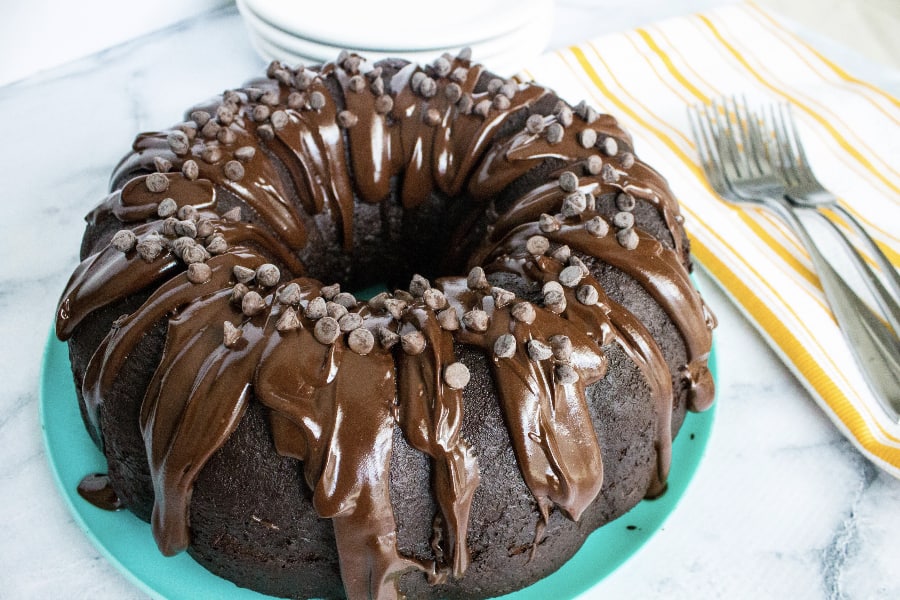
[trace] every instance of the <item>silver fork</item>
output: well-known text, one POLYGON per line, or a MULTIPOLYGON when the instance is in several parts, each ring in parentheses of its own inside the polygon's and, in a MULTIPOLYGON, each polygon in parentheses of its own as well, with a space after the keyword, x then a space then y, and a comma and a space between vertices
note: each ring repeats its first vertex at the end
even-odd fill
POLYGON ((819 213, 835 230, 849 251, 849 255, 871 291, 895 333, 900 334, 900 276, 859 221, 847 210, 837 202, 837 197, 823 186, 816 178, 810 167, 789 106, 784 104, 777 107, 770 107, 772 132, 775 141, 774 157, 781 176, 786 186, 785 197, 795 206, 815 209, 828 208, 837 212, 848 222, 864 241, 879 268, 884 275, 890 289, 885 288, 880 278, 874 273, 866 260, 840 228, 823 214, 819 213))
POLYGON ((855 359, 871 390, 889 417, 895 422, 900 422, 900 342, 869 309, 826 260, 813 239, 784 196, 784 187, 766 156, 766 146, 757 121, 733 99, 729 104, 716 102, 706 107, 694 106, 687 111, 704 170, 712 186, 724 199, 737 204, 751 204, 767 208, 782 218, 797 235, 809 252, 829 305, 855 359))

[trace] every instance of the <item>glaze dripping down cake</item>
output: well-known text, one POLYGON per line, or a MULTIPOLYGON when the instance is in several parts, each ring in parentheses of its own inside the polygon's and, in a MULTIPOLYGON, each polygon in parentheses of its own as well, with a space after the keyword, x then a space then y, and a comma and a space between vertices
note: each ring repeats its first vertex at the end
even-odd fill
POLYGON ((88 215, 81 262, 60 299, 56 333, 68 343, 83 419, 107 458, 109 485, 120 503, 148 522, 163 554, 189 553, 211 572, 269 595, 302 598, 482 598, 520 589, 559 568, 593 530, 664 490, 674 436, 687 410, 705 410, 714 397, 707 364, 714 319, 689 280, 690 258, 679 209, 664 179, 635 156, 630 138, 613 119, 582 103, 574 108, 543 86, 496 78, 462 52, 422 67, 395 59, 371 63, 345 52, 335 62, 308 68, 273 63, 264 77, 195 107, 172 130, 140 134, 111 177, 111 193, 88 215), (362 300, 350 292, 385 283, 390 290, 362 300))

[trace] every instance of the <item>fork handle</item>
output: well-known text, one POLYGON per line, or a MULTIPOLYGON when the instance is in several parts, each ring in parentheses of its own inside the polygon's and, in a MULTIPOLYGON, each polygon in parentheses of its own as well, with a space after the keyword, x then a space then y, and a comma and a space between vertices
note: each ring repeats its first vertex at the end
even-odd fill
POLYGON ((839 233, 842 239, 851 251, 851 255, 857 262, 866 276, 867 282, 895 333, 900 337, 900 277, 894 267, 862 225, 852 214, 839 204, 835 204, 832 208, 838 212, 849 223, 865 242, 878 267, 884 275, 889 289, 885 288, 881 281, 855 247, 834 222, 826 218, 839 233))
POLYGON ((900 422, 900 340, 875 316, 825 258, 802 222, 783 198, 766 198, 766 205, 782 217, 798 235, 809 253, 818 275, 828 303, 851 351, 872 392, 893 422, 900 422))

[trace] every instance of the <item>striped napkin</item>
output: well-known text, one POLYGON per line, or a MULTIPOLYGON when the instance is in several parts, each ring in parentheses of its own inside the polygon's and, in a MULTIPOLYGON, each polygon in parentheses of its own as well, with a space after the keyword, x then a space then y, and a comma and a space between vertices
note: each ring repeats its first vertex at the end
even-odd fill
MULTIPOLYGON (((701 171, 687 120, 686 107, 721 95, 746 94, 751 104, 790 101, 811 165, 822 183, 840 197, 844 206, 863 222, 895 266, 900 259, 900 101, 876 87, 849 74, 795 36, 773 16, 753 4, 739 4, 600 38, 543 56, 519 77, 543 82, 571 101, 583 99, 616 117, 633 136, 638 154, 666 176, 683 209, 694 255, 800 379, 834 423, 873 463, 900 478, 900 426, 890 421, 873 399, 831 314, 807 254, 779 219, 764 210, 731 207, 715 195, 701 171)), ((740 341, 720 339, 720 343, 732 344, 740 341)))

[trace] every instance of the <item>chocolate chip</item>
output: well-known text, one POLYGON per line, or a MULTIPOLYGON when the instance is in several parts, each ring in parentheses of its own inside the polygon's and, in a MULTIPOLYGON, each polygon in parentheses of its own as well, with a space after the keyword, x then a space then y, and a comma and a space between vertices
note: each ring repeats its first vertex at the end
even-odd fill
POLYGON ((440 77, 446 77, 450 73, 451 69, 451 62, 444 57, 439 57, 434 61, 433 66, 435 73, 440 77))
POLYGON ((552 356, 552 352, 549 346, 540 340, 532 339, 527 344, 527 350, 529 355, 532 360, 537 361, 547 360, 552 356))
POLYGON ((457 56, 460 60, 465 61, 471 60, 472 55, 472 51, 470 47, 466 46, 461 49, 457 56))
POLYGON ((309 101, 310 107, 314 110, 321 110, 326 104, 326 98, 322 92, 318 91, 313 91, 309 96, 309 101))
POLYGON ((265 104, 270 106, 274 106, 278 104, 280 99, 280 93, 276 90, 268 90, 260 97, 259 101, 265 104))
POLYGON ((574 192, 578 189, 579 181, 577 176, 572 171, 566 171, 559 175, 558 184, 561 189, 566 192, 574 192))
POLYGON ((540 215, 538 223, 539 229, 543 232, 548 233, 558 231, 560 228, 560 224, 555 216, 544 213, 540 215))
POLYGON ((304 313, 307 318, 313 320, 321 319, 327 315, 327 308, 326 301, 321 297, 315 297, 308 303, 304 313))
POLYGON ((222 214, 221 217, 222 219, 229 222, 240 222, 242 219, 242 213, 240 207, 235 207, 222 214))
POLYGON ((544 117, 539 114, 533 114, 528 117, 525 124, 525 128, 527 132, 534 135, 538 135, 543 131, 545 126, 544 117))
POLYGON ((386 349, 389 349, 395 345, 400 341, 400 336, 393 331, 385 327, 381 327, 377 330, 378 340, 381 346, 386 349))
POLYGON ((488 315, 485 311, 478 309, 473 309, 463 314, 462 321, 466 328, 475 332, 482 332, 486 331, 489 325, 489 319, 488 315))
POLYGON ((201 153, 201 159, 205 162, 209 164, 214 164, 221 160, 222 156, 222 150, 217 146, 207 146, 201 153))
POLYGON ((426 124, 433 127, 438 125, 442 122, 441 113, 437 109, 433 108, 429 108, 425 113, 424 120, 426 124))
POLYGON ((492 104, 491 100, 484 99, 478 102, 474 107, 473 112, 483 117, 487 117, 490 111, 492 104))
POLYGON ((586 129, 579 132, 578 137, 579 144, 584 148, 589 148, 593 147, 597 140, 597 133, 592 129, 586 129))
POLYGON ((282 288, 278 293, 278 301, 287 305, 294 305, 299 304, 302 296, 302 292, 300 286, 296 283, 292 282, 282 288))
POLYGON ((444 367, 443 377, 444 381, 450 388, 458 390, 462 389, 470 382, 470 373, 468 368, 462 362, 455 362, 444 367))
POLYGON ((601 148, 607 156, 615 156, 618 152, 618 145, 614 137, 608 136, 602 140, 602 144, 601 148))
POLYGON ((375 103, 375 109, 377 113, 382 114, 388 114, 392 110, 393 106, 393 98, 389 95, 385 94, 376 98, 375 103))
POLYGON ((287 100, 287 106, 291 109, 295 110, 299 110, 303 108, 305 101, 305 97, 300 93, 295 91, 289 94, 287 100))
POLYGON ((425 98, 431 98, 435 96, 437 92, 437 85, 434 79, 429 77, 425 77, 419 85, 418 90, 421 95, 425 98))
POLYGON ((207 250, 210 254, 217 255, 225 253, 228 249, 228 244, 224 237, 219 234, 215 234, 209 241, 206 246, 207 250))
POLYGON ((190 143, 187 135, 181 131, 171 131, 167 137, 167 143, 170 149, 177 155, 183 155, 187 153, 190 147, 190 143))
POLYGON ((257 134, 259 138, 265 141, 272 141, 275 137, 275 132, 273 128, 270 124, 267 123, 262 125, 257 128, 257 134))
POLYGON ((576 255, 572 255, 568 260, 568 265, 576 267, 580 269, 584 277, 590 275, 590 271, 584 262, 576 255))
POLYGON ((242 283, 238 283, 233 286, 231 294, 230 301, 235 304, 240 304, 243 298, 249 291, 248 286, 242 283))
POLYGON ((639 245, 639 237, 632 228, 628 228, 617 231, 616 238, 620 245, 629 250, 633 250, 639 245))
POLYGON ((497 358, 512 358, 515 354, 517 345, 516 338, 511 334, 507 333, 498 337, 493 346, 494 353, 497 358))
POLYGON ((173 250, 176 255, 182 256, 185 250, 186 249, 197 245, 195 240, 193 238, 186 236, 176 238, 171 244, 173 250))
POLYGON ((564 136, 564 130, 563 126, 558 123, 551 123, 546 129, 546 137, 547 141, 551 144, 555 144, 561 142, 564 136))
POLYGON ((153 173, 146 176, 145 183, 148 190, 153 193, 161 193, 166 191, 169 186, 169 180, 167 176, 161 173, 153 173))
POLYGON ((407 354, 414 355, 422 354, 426 345, 426 341, 424 335, 419 331, 413 331, 401 336, 400 340, 402 348, 407 354))
POLYGON ((564 385, 571 385, 576 383, 579 378, 577 371, 570 365, 566 364, 560 364, 555 367, 556 378, 558 382, 564 385))
POLYGON ((431 288, 430 282, 425 278, 418 274, 414 274, 409 285, 409 290, 412 295, 416 297, 420 297, 424 296, 425 292, 431 288))
POLYGON ((351 128, 356 125, 358 121, 358 117, 353 113, 349 111, 345 110, 338 113, 337 117, 337 121, 340 126, 344 128, 351 128))
POLYGON ((256 279, 259 284, 265 287, 273 287, 279 283, 281 275, 279 270, 274 264, 266 263, 256 268, 255 275, 256 279))
POLYGON ((348 337, 348 345, 351 350, 361 355, 366 355, 373 350, 375 341, 374 336, 368 329, 361 327, 351 331, 348 337))
POLYGON ((626 228, 630 228, 634 226, 634 215, 630 212, 623 211, 615 214, 613 218, 613 223, 615 227, 622 229, 626 228))
POLYGON ((424 290, 423 296, 426 305, 433 310, 439 310, 445 308, 447 305, 447 301, 446 297, 442 291, 433 288, 424 290))
POLYGON ((225 145, 229 145, 235 142, 236 138, 236 134, 230 128, 224 127, 219 130, 216 137, 219 142, 225 145))
POLYGON ((359 313, 351 312, 343 316, 338 320, 340 328, 342 332, 349 332, 357 329, 361 327, 363 323, 363 318, 359 313))
POLYGON ((492 105, 499 110, 505 110, 510 109, 511 103, 509 98, 501 94, 497 94, 493 99, 492 105))
POLYGON ((568 127, 572 125, 573 121, 573 113, 571 108, 562 101, 560 101, 555 108, 553 113, 556 117, 559 123, 564 127, 568 127))
POLYGON ((136 245, 136 249, 139 256, 146 262, 151 262, 157 258, 162 253, 163 249, 162 243, 155 237, 148 237, 139 241, 136 245))
POLYGON ((464 94, 457 103, 457 107, 460 113, 465 115, 470 114, 473 110, 474 102, 470 94, 464 94))
POLYGON ((216 113, 216 117, 219 123, 226 126, 230 124, 234 121, 234 115, 233 111, 226 106, 222 105, 217 108, 216 113))
POLYGON ((247 162, 253 159, 256 153, 256 149, 252 146, 244 146, 239 148, 234 151, 234 157, 238 160, 243 162, 247 162))
POLYGON ((260 294, 255 291, 248 291, 243 297, 241 303, 241 309, 243 314, 247 316, 254 316, 262 312, 266 307, 266 303, 260 294))
POLYGON ((110 242, 110 246, 119 251, 124 253, 129 252, 134 249, 137 243, 137 236, 130 230, 120 230, 114 234, 110 242))
POLYGON ((377 77, 373 79, 370 85, 370 89, 375 96, 380 96, 384 94, 384 82, 381 77, 377 77))
POLYGON ((576 293, 576 297, 580 303, 589 306, 596 305, 599 299, 599 295, 597 289, 591 285, 585 285, 580 287, 579 287, 576 293))
POLYGON ((526 242, 526 250, 533 255, 543 255, 549 250, 550 244, 548 239, 543 236, 536 235, 537 236, 530 236, 526 242))
POLYGON ((524 301, 515 304, 511 309, 511 313, 514 319, 527 324, 533 323, 536 318, 536 311, 533 305, 530 302, 524 301))
POLYGON ((596 216, 585 222, 585 228, 592 236, 600 238, 606 236, 609 231, 609 227, 607 222, 599 216, 596 216))
POLYGON ((559 275, 559 280, 562 285, 568 287, 575 287, 580 282, 584 275, 581 269, 576 266, 568 266, 561 271, 559 275))
POLYGON ((288 124, 289 120, 288 114, 283 110, 276 110, 271 114, 270 121, 274 129, 278 130, 282 129, 288 124))
POLYGON ((595 155, 590 155, 586 160, 585 164, 585 168, 588 173, 592 175, 598 175, 601 171, 603 164, 602 160, 599 156, 595 155))
POLYGON ((343 306, 348 309, 354 309, 358 306, 358 302, 353 294, 346 292, 340 292, 334 296, 333 301, 343 306))
POLYGON ((477 266, 470 270, 467 276, 467 285, 470 290, 483 290, 489 287, 489 285, 483 267, 477 266))
POLYGON ((234 276, 237 282, 247 284, 254 279, 256 275, 256 270, 240 265, 235 265, 232 270, 234 276))
POLYGON ((176 213, 178 208, 177 204, 175 200, 171 198, 166 198, 160 202, 157 208, 157 215, 162 218, 166 218, 171 216, 176 213))
POLYGON ((347 307, 332 301, 328 301, 326 304, 326 311, 327 315, 337 320, 339 320, 348 313, 347 307))
POLYGON ((621 154, 621 164, 624 169, 629 169, 633 166, 635 162, 635 158, 633 154, 629 152, 625 152, 621 154))
POLYGON ((501 308, 510 304, 515 298, 515 294, 500 287, 492 287, 491 293, 495 306, 501 308))
POLYGON ((391 296, 386 292, 382 292, 370 298, 367 302, 367 304, 372 311, 379 312, 384 310, 385 305, 385 301, 391 296))
POLYGON ((618 181, 619 177, 618 173, 614 167, 607 163, 602 166, 601 172, 601 179, 606 183, 613 183, 618 181))
POLYGON ((551 253, 551 257, 558 261, 562 263, 566 263, 571 256, 571 248, 567 245, 561 245, 551 253))
POLYGON ((448 331, 453 331, 458 330, 460 326, 460 322, 458 314, 455 308, 451 307, 439 312, 436 317, 441 328, 448 331))
POLYGON ((463 67, 457 67, 451 72, 450 77, 451 80, 458 83, 463 83, 466 81, 468 74, 468 70, 463 67))
POLYGON ((229 321, 224 321, 223 326, 223 344, 228 348, 234 348, 238 343, 242 337, 242 330, 234 326, 234 324, 229 321))
POLYGON ((389 298, 384 301, 384 307, 394 319, 401 319, 404 311, 407 307, 407 302, 403 300, 395 298, 389 298))
POLYGON ((621 211, 631 211, 635 208, 636 204, 635 198, 632 195, 625 192, 621 192, 616 196, 615 203, 617 208, 621 211))
POLYGON ((169 172, 172 168, 172 162, 160 156, 156 156, 153 160, 155 168, 157 169, 157 172, 164 173, 169 172))
POLYGON ((197 179, 199 175, 199 166, 194 160, 190 159, 184 162, 181 169, 182 173, 187 179, 192 181, 197 179))
POLYGON ((456 83, 449 83, 445 88, 444 92, 445 96, 449 102, 454 103, 458 102, 461 98, 463 93, 460 85, 456 83))
POLYGON ((204 247, 195 244, 187 247, 181 252, 181 257, 183 262, 189 265, 204 262, 211 257, 204 247))
POLYGON ((202 284, 207 282, 211 279, 212 271, 210 267, 203 262, 195 262, 188 265, 187 273, 187 277, 190 282, 196 284, 202 284))
POLYGON ((262 122, 268 119, 271 113, 271 110, 268 106, 260 104, 255 106, 254 107, 251 114, 254 121, 258 122, 262 122))
POLYGON ((347 85, 349 89, 353 92, 357 93, 361 93, 366 87, 366 82, 364 78, 360 75, 355 75, 349 79, 347 85))
POLYGON ((224 166, 224 172, 227 178, 233 181, 239 181, 245 176, 245 170, 242 164, 236 160, 229 160, 224 166))
POLYGON ((564 289, 561 284, 557 281, 553 280, 549 280, 543 284, 542 289, 542 294, 545 295, 550 292, 553 291, 559 292, 560 294, 564 293, 564 289))
POLYGON ((287 307, 282 313, 275 325, 276 330, 280 332, 292 331, 298 329, 301 325, 300 320, 295 310, 291 307, 287 307))
POLYGON ((569 337, 565 335, 554 335, 549 338, 550 347, 553 355, 558 361, 567 362, 571 360, 573 349, 572 343, 569 337))
POLYGON ((211 116, 209 112, 201 110, 197 110, 190 113, 190 119, 196 123, 198 127, 202 127, 210 120, 211 116))
POLYGON ((587 204, 585 195, 579 191, 575 191, 565 197, 561 209, 562 216, 566 218, 574 217, 581 214, 586 208, 587 204))
POLYGON ((333 344, 341 335, 340 327, 336 319, 326 316, 319 319, 314 326, 314 337, 321 343, 327 345, 333 344))

